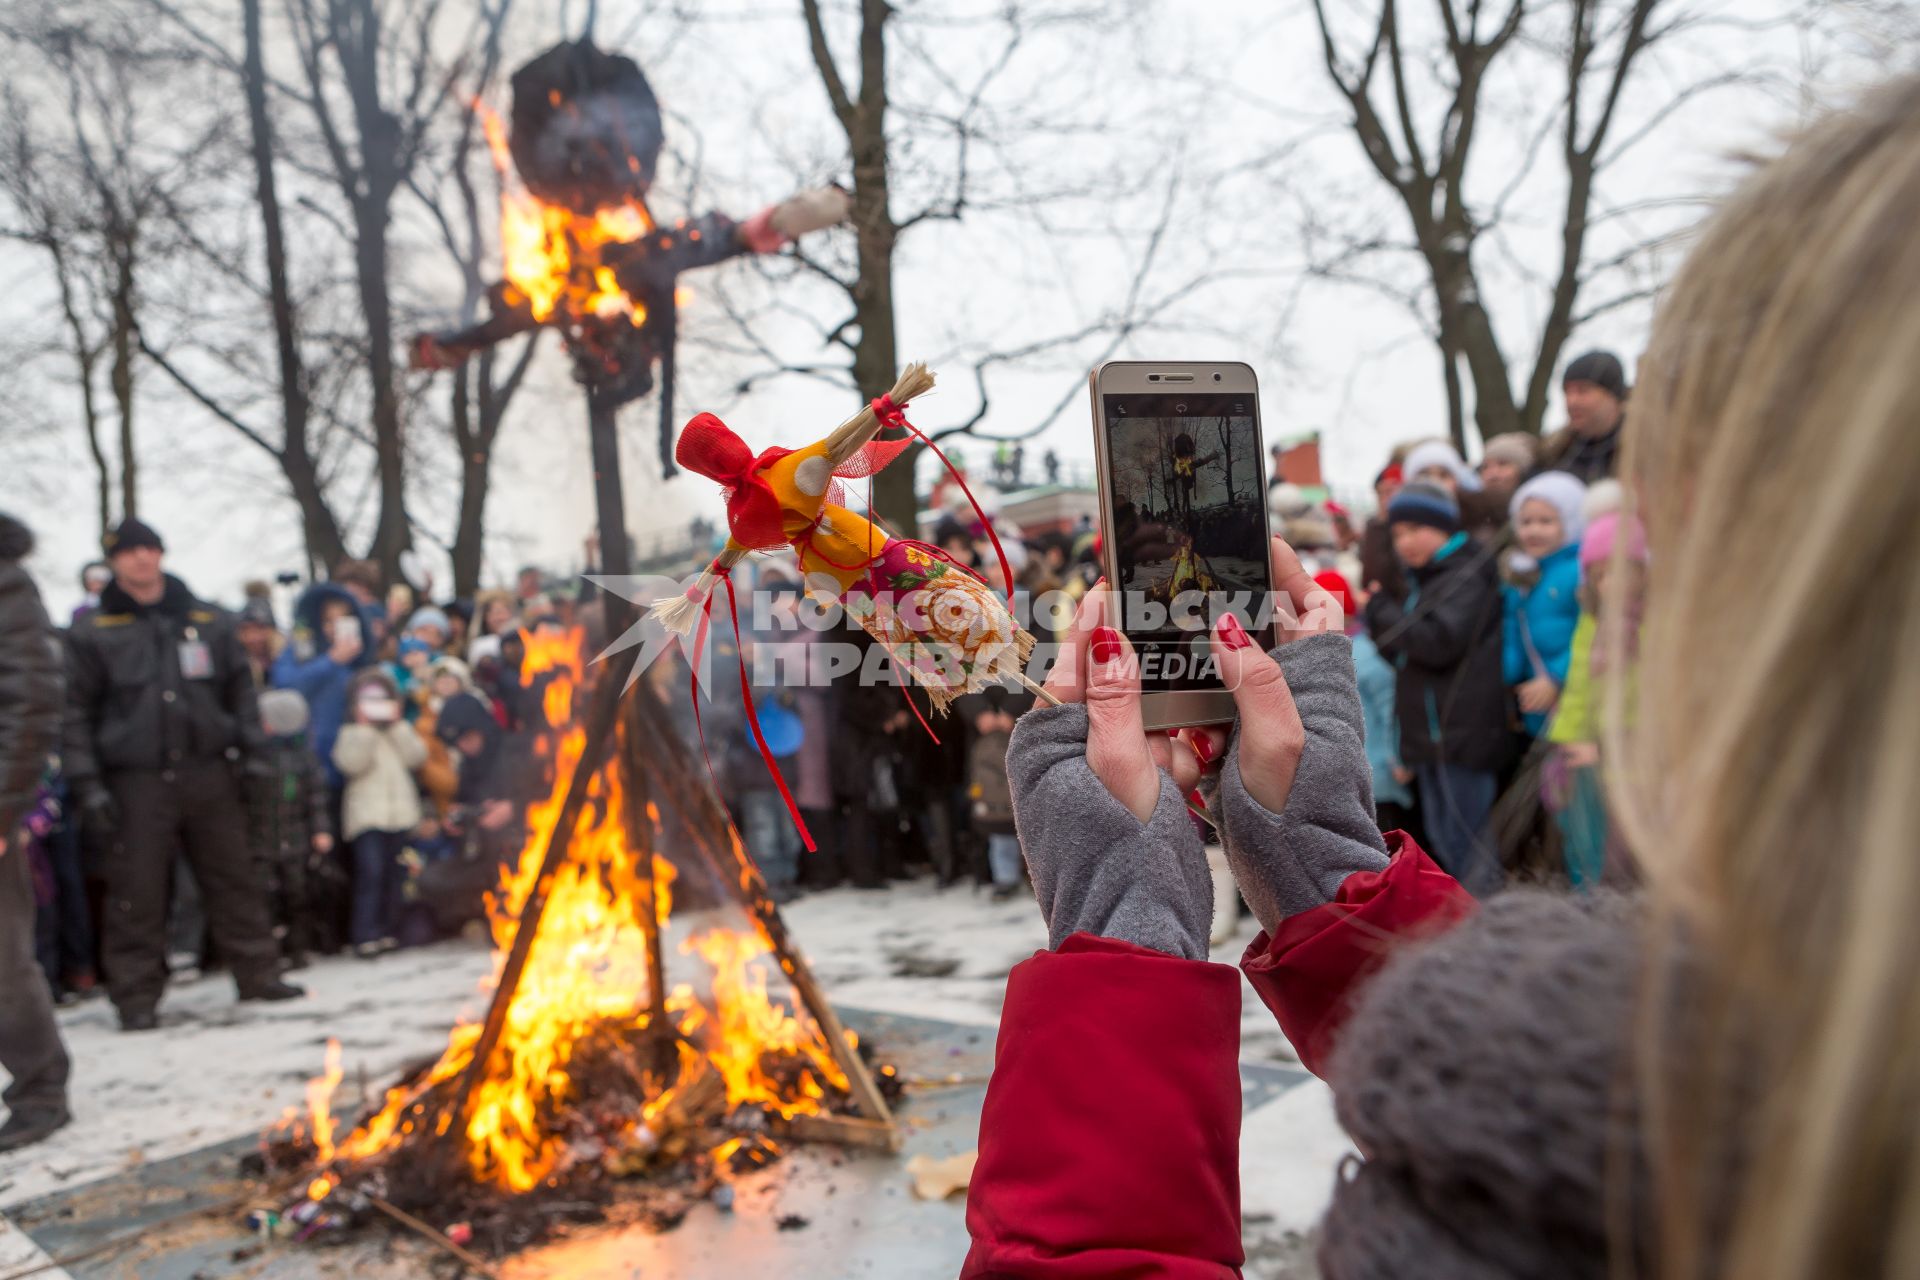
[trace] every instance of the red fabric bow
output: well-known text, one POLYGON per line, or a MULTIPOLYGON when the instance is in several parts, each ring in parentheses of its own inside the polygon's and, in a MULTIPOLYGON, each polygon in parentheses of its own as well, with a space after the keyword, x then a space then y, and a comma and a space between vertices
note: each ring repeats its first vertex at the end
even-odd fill
POLYGON ((719 482, 725 491, 729 532, 735 542, 753 549, 767 550, 787 545, 781 503, 762 474, 764 469, 793 450, 772 445, 757 455, 715 415, 702 412, 687 423, 675 447, 675 459, 681 466, 719 482))

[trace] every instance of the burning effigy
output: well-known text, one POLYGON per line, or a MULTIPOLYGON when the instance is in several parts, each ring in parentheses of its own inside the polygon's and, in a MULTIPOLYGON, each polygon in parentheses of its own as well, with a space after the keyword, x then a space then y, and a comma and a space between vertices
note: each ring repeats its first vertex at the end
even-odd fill
POLYGON ((459 1025, 436 1060, 407 1075, 358 1118, 339 1115, 340 1049, 330 1043, 323 1074, 310 1084, 306 1108, 264 1139, 254 1165, 294 1189, 274 1217, 294 1239, 324 1238, 380 1214, 447 1232, 455 1244, 500 1254, 523 1248, 570 1220, 671 1227, 695 1203, 725 1192, 733 1176, 776 1160, 789 1142, 822 1138, 887 1148, 897 1143, 887 1102, 891 1069, 873 1070, 813 985, 752 862, 680 753, 661 749, 659 707, 644 690, 627 698, 623 750, 595 771, 570 826, 564 799, 582 767, 593 768, 575 700, 586 686, 582 635, 528 636, 523 681, 542 686, 555 784, 548 798, 531 806, 528 841, 487 902, 495 956, 497 1038, 488 1043, 489 1022, 459 1025), (699 872, 697 920, 676 929, 676 888, 699 872), (500 984, 516 950, 526 958, 510 990, 500 984), (658 851, 672 844, 690 871, 658 851), (544 907, 536 922, 526 916, 536 894, 544 907), (565 855, 551 871, 549 854, 560 843, 565 855), (677 933, 670 962, 661 943, 677 933))
POLYGON ((664 138, 659 104, 642 70, 629 58, 601 51, 586 39, 560 43, 513 73, 511 127, 481 106, 486 136, 502 184, 500 234, 502 277, 489 288, 490 317, 466 329, 418 334, 412 341, 411 362, 423 370, 452 368, 487 347, 542 326, 557 328, 595 407, 610 409, 658 390, 661 467, 672 476, 674 346, 683 274, 743 255, 772 253, 808 233, 845 221, 851 206, 849 195, 834 186, 801 192, 740 221, 719 210, 661 225, 647 206, 664 138))

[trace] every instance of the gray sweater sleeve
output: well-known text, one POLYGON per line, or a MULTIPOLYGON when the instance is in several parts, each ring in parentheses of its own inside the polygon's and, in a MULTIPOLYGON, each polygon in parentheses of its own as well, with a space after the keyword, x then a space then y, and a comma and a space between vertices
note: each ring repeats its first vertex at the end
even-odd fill
POLYGON ((1371 772, 1363 747, 1363 721, 1350 640, 1340 635, 1318 635, 1291 642, 1273 651, 1303 722, 1306 743, 1284 811, 1272 813, 1247 793, 1239 767, 1240 725, 1236 724, 1212 805, 1231 867, 1241 891, 1263 927, 1271 933, 1285 919, 1332 900, 1344 878, 1356 871, 1380 871, 1388 862, 1385 844, 1375 822, 1371 792, 1371 772))
POLYGON ((1144 825, 1110 793, 1086 763, 1088 716, 1082 704, 1033 708, 1018 720, 1009 745, 1007 765, 1017 831, 1053 948, 1078 931, 1130 942, 1184 959, 1207 959, 1213 892, 1202 843, 1171 778, 1162 773, 1160 797, 1150 821, 1144 825))

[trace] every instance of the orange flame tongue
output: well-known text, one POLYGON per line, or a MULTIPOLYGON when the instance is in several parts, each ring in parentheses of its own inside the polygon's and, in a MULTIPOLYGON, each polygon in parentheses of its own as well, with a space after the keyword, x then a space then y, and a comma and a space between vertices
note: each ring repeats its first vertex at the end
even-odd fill
POLYGON ((559 312, 563 320, 627 318, 636 327, 646 320, 646 308, 622 289, 611 266, 602 261, 602 251, 610 245, 633 242, 653 229, 646 208, 633 201, 583 214, 541 200, 523 187, 514 170, 505 127, 498 114, 476 103, 501 185, 500 239, 503 275, 509 286, 509 301, 525 303, 536 319, 545 322, 559 312))

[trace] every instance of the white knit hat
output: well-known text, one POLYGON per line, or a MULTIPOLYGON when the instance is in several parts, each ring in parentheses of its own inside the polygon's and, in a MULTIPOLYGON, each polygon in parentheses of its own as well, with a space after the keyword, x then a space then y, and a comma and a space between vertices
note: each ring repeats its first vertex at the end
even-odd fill
POLYGON ((1424 471, 1435 468, 1443 469, 1452 475, 1459 489, 1468 492, 1480 492, 1483 486, 1476 472, 1469 467, 1450 443, 1440 440, 1431 440, 1413 447, 1402 462, 1403 473, 1407 481, 1418 480, 1424 471))
POLYGON ((1588 487, 1568 472, 1548 471, 1539 474, 1526 481, 1515 492, 1509 504, 1510 518, 1517 522, 1522 506, 1529 501, 1542 501, 1556 510, 1562 525, 1562 546, 1579 544, 1587 520, 1582 509, 1588 487))

